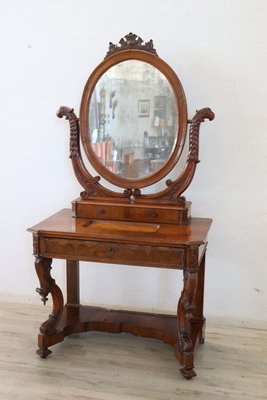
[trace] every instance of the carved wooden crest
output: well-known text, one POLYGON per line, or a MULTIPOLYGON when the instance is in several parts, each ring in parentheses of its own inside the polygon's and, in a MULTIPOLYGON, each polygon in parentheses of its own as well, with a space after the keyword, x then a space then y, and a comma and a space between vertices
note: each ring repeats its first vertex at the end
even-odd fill
POLYGON ((142 38, 139 36, 130 32, 130 33, 123 38, 119 41, 119 45, 116 45, 111 42, 109 44, 109 49, 105 57, 105 59, 111 55, 116 53, 120 51, 131 49, 142 50, 149 52, 155 55, 157 55, 156 49, 154 48, 153 41, 151 40, 147 42, 144 42, 142 38))

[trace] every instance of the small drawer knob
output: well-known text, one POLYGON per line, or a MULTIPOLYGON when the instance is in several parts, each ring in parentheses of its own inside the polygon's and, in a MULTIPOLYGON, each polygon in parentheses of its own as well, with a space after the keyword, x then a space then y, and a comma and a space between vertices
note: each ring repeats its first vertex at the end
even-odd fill
POLYGON ((98 210, 98 213, 102 215, 105 213, 105 210, 101 208, 101 209, 98 210))
POLYGON ((153 211, 150 213, 150 215, 152 218, 156 218, 158 216, 157 212, 153 211))

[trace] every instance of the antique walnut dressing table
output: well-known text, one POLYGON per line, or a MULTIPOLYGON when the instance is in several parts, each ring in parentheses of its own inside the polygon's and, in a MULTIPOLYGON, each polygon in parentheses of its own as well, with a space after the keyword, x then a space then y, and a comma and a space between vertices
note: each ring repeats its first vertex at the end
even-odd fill
POLYGON ((141 336, 159 339, 173 346, 175 355, 182 366, 181 373, 187 380, 196 375, 194 368, 194 351, 198 342, 203 343, 205 319, 203 313, 205 258, 208 231, 211 223, 211 219, 195 218, 190 217, 191 203, 181 196, 192 181, 198 161, 199 126, 206 119, 213 120, 214 114, 208 107, 197 111, 192 120, 188 120, 186 102, 182 86, 174 71, 158 56, 152 41, 145 42, 135 34, 130 33, 120 40, 119 45, 110 44, 108 52, 103 62, 99 64, 88 79, 83 93, 79 120, 71 108, 61 107, 56 115, 67 118, 70 125, 70 155, 75 175, 84 189, 79 198, 72 202, 72 209, 64 209, 28 230, 33 233, 33 245, 36 271, 40 282, 40 288, 36 289, 45 305, 49 293, 52 297, 53 309, 47 320, 40 326, 37 355, 45 359, 51 352, 49 347, 61 341, 70 334, 85 331, 126 332, 141 336), (79 261, 87 261, 183 270, 184 284, 177 308, 177 316, 113 310, 81 305, 79 297, 79 261), (61 291, 50 273, 53 258, 66 259, 66 304, 61 291), (176 179, 167 179, 159 191, 157 186, 173 169, 180 160, 189 126, 188 154, 181 171, 176 179), (81 140, 87 159, 100 176, 91 175, 82 158, 80 147, 81 140), (100 184, 101 177, 117 188, 111 191, 109 184, 100 184), (148 186, 152 187, 150 194, 141 191, 148 186), (154 183, 158 191, 153 192, 154 183))

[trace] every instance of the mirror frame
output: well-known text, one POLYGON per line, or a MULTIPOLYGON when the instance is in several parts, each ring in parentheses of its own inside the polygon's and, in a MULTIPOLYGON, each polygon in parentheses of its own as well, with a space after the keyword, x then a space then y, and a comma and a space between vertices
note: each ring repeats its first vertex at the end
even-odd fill
POLYGON ((136 189, 149 186, 163 179, 174 167, 180 158, 186 138, 188 118, 187 117, 187 107, 186 100, 183 88, 179 79, 170 66, 158 56, 149 52, 143 50, 127 49, 108 56, 104 61, 97 66, 88 79, 83 92, 80 109, 80 122, 81 138, 84 150, 86 155, 94 169, 106 180, 116 186, 129 189, 136 189), (159 169, 148 176, 137 179, 129 179, 116 175, 105 167, 98 159, 95 154, 91 145, 89 122, 89 112, 91 97, 97 83, 103 74, 109 69, 117 64, 127 60, 139 60, 150 64, 156 68, 164 75, 171 85, 176 100, 178 115, 178 129, 176 142, 171 154, 164 165, 159 169))

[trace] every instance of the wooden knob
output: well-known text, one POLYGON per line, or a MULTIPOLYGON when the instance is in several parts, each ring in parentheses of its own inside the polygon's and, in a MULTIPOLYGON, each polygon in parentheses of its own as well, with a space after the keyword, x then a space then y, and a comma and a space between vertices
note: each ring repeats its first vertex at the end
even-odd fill
POLYGON ((150 213, 150 215, 152 218, 156 218, 158 216, 157 212, 153 211, 150 213))
POLYGON ((105 212, 105 210, 103 209, 99 209, 98 212, 99 214, 103 215, 105 212))

